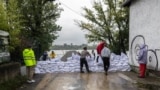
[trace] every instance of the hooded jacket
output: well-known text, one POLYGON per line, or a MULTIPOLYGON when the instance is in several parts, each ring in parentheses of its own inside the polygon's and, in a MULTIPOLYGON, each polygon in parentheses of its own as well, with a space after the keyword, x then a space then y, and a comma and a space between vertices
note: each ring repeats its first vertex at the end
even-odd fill
POLYGON ((34 53, 32 49, 24 49, 23 52, 23 56, 25 65, 28 66, 32 66, 36 65, 36 62, 34 53))
POLYGON ((142 44, 140 47, 140 49, 138 57, 138 63, 143 64, 147 64, 147 49, 145 44, 142 44))

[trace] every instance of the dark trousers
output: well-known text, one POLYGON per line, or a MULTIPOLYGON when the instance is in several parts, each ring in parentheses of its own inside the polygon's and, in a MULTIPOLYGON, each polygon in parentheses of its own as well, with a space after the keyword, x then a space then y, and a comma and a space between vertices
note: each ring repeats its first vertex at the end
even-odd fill
POLYGON ((47 55, 43 55, 42 59, 45 61, 46 61, 47 57, 47 55))
POLYGON ((80 71, 83 71, 83 66, 84 64, 88 73, 89 71, 89 69, 88 64, 85 58, 80 58, 80 71))
POLYGON ((140 64, 140 69, 139 67, 140 75, 138 76, 142 77, 145 77, 146 68, 146 64, 140 64))
POLYGON ((96 59, 96 62, 98 62, 99 56, 99 54, 96 59))
POLYGON ((110 64, 109 57, 102 57, 103 62, 104 66, 104 71, 107 72, 110 66, 110 64))

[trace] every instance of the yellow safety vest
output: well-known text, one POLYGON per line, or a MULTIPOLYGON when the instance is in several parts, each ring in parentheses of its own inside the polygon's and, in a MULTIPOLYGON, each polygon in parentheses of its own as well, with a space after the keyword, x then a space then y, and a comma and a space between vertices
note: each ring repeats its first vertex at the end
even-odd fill
POLYGON ((56 54, 55 56, 55 53, 51 53, 50 56, 51 58, 55 58, 56 54))
POLYGON ((24 62, 26 66, 32 66, 36 65, 36 62, 34 52, 32 49, 24 49, 23 52, 23 56, 24 62))

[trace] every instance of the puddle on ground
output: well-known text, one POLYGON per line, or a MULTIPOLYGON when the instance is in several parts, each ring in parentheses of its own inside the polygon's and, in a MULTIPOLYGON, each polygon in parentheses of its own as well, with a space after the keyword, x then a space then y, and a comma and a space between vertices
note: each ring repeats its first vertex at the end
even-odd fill
POLYGON ((141 83, 137 82, 139 83, 136 83, 139 88, 142 88, 148 90, 160 90, 160 86, 151 84, 147 84, 141 83))

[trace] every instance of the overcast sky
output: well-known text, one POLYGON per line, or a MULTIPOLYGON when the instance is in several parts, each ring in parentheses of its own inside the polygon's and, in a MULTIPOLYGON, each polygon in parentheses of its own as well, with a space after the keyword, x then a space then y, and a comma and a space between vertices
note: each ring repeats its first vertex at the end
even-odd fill
POLYGON ((61 6, 64 10, 63 12, 62 10, 61 16, 58 21, 57 24, 63 27, 62 28, 62 29, 59 33, 58 31, 59 36, 57 40, 54 41, 54 44, 59 45, 63 45, 64 43, 76 45, 87 44, 87 41, 85 39, 85 33, 87 33, 86 31, 82 31, 81 28, 76 25, 74 21, 75 19, 77 20, 81 20, 85 19, 80 15, 82 13, 82 9, 81 8, 85 6, 89 8, 91 8, 91 3, 94 1, 92 0, 57 0, 57 2, 61 2, 61 6))

